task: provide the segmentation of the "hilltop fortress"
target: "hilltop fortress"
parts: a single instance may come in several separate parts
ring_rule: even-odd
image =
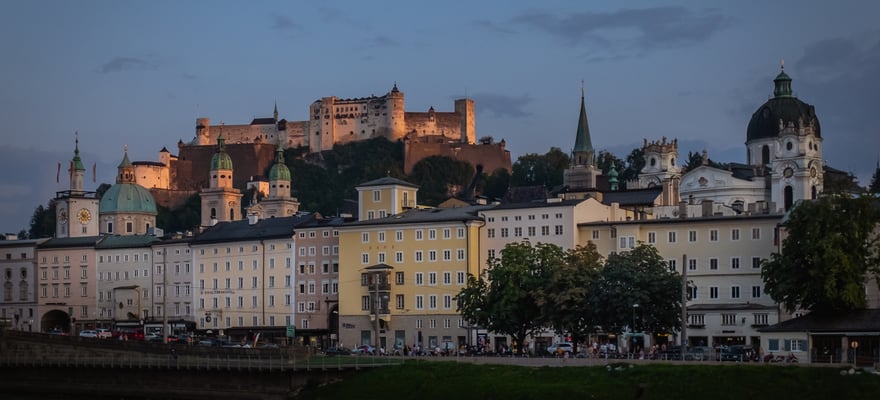
[[[255,118],[247,125],[212,125],[209,118],[196,119],[195,135],[191,142],[178,142],[178,155],[173,155],[165,148],[159,151],[158,161],[143,161],[133,162],[139,184],[149,189],[166,190],[193,193],[207,183],[209,161],[222,133],[228,151],[238,169],[234,186],[243,189],[256,177],[260,177],[273,162],[275,148],[308,148],[309,154],[333,149],[334,145],[381,137],[394,141],[402,140],[405,145],[405,172],[409,173],[414,165],[423,158],[435,155],[447,156],[476,165],[481,163],[489,174],[500,167],[511,171],[510,155],[503,140],[495,144],[491,139],[476,140],[474,100],[465,98],[454,101],[454,112],[437,112],[432,106],[425,112],[406,112],[405,97],[395,84],[386,95],[354,98],[323,97],[309,105],[309,121],[290,121],[280,117],[276,104],[272,117]],[[166,196],[158,192],[157,200],[160,204],[174,206],[175,201],[163,200]]]

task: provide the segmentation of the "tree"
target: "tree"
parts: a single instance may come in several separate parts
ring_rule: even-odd
[[[878,165],[872,177],[870,185],[868,188],[868,193],[880,194],[880,162]]]
[[[878,236],[876,232],[880,217],[876,200],[870,196],[851,197],[844,195],[825,195],[816,200],[800,202],[791,209],[783,226],[787,235],[782,243],[782,253],[772,253],[770,260],[765,262],[762,269],[762,277],[765,283],[765,292],[790,313],[800,309],[821,312],[831,312],[865,308],[866,304],[865,291],[866,278],[871,272],[879,285],[878,277]]]
[[[595,288],[594,284],[600,274],[602,257],[597,251],[594,243],[588,243],[587,246],[579,246],[564,253],[564,261],[555,268],[549,271],[547,281],[539,291],[538,302],[550,326],[558,332],[571,334],[575,347],[575,353],[579,352],[576,346],[591,333],[595,331],[598,324],[596,309],[590,302],[590,291]]]
[[[484,184],[480,193],[489,198],[489,199],[502,198],[507,193],[510,183],[511,175],[505,168],[500,168],[495,170],[492,174],[483,179]]]
[[[53,237],[56,233],[56,203],[55,199],[51,199],[48,203],[48,206],[38,205],[35,209],[30,222],[30,228],[28,234],[29,238],[34,239],[48,237]]]
[[[201,200],[199,194],[194,194],[188,198],[183,205],[175,209],[171,210],[162,206],[157,206],[157,221],[156,225],[168,232],[180,232],[190,230],[196,230],[201,223]]]
[[[546,154],[542,155],[531,153],[520,156],[514,164],[512,168],[513,172],[510,182],[512,186],[533,186],[542,185],[549,189],[562,184],[564,171],[570,164],[570,158],[558,148],[553,147]]]
[[[500,258],[490,258],[484,276],[469,276],[467,285],[457,296],[458,311],[468,323],[492,331],[512,336],[518,345],[517,350],[522,353],[526,337],[542,330],[546,322],[537,301],[540,289],[546,280],[549,271],[560,266],[563,262],[563,252],[558,246],[550,244],[540,244],[533,246],[527,242],[507,244],[500,252]]]
[[[673,331],[680,325],[681,297],[681,276],[676,272],[669,269],[656,248],[649,245],[641,244],[632,250],[609,255],[601,272],[592,289],[590,301],[596,309],[598,321],[606,332],[622,332],[624,327],[630,327],[631,331],[643,330],[656,333]]]
[[[703,154],[699,152],[689,152],[686,162],[682,169],[682,174],[697,168],[703,164]],[[707,165],[716,168],[723,169],[727,169],[727,164],[716,162],[710,158],[706,157]]]
[[[463,189],[469,185],[474,176],[474,169],[469,163],[444,156],[431,156],[421,160],[413,166],[412,172],[409,176],[409,181],[420,183],[419,196],[420,203],[435,206],[446,200],[456,193],[450,193],[450,185],[459,187]]]

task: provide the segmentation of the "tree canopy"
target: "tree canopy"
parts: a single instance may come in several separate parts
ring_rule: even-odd
[[[542,185],[549,189],[562,184],[564,170],[568,168],[570,164],[570,158],[558,148],[552,147],[548,152],[542,155],[534,153],[525,154],[519,157],[512,167],[513,172],[510,182],[511,186],[533,186]]]
[[[877,228],[880,221],[877,200],[870,196],[851,197],[844,195],[826,195],[814,201],[803,201],[794,206],[783,224],[786,236],[782,243],[782,253],[772,253],[770,260],[763,263],[762,274],[766,293],[789,312],[800,309],[812,311],[825,312],[859,309],[866,307],[865,286],[871,273],[877,283],[879,254]]]

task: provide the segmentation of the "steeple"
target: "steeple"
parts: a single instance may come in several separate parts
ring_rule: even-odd
[[[275,124],[276,123],[278,122],[278,116],[277,99],[275,102],[273,116]]]
[[[780,67],[781,71],[774,80],[775,85],[774,94],[775,98],[788,97],[792,97],[791,83],[792,79],[784,72],[784,58],[781,62]]]
[[[75,147],[74,156],[70,163],[70,191],[82,191],[84,187],[84,183],[85,169],[81,160],[78,147],[78,132],[75,132]]]
[[[582,82],[582,92],[576,137],[575,145],[573,151],[573,165],[595,165],[595,151],[592,145],[590,135],[585,105],[583,81]]]
[[[134,172],[134,168],[128,156],[127,145],[124,145],[124,157],[122,161],[118,166],[118,171],[116,181],[116,183],[136,183],[136,177]]]

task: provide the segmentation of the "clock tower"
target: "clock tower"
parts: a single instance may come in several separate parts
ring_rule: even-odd
[[[69,190],[56,192],[56,238],[95,236],[99,234],[98,227],[98,210],[99,203],[96,192],[90,192],[83,189],[85,170],[79,155],[78,142],[78,134],[76,134],[74,157],[70,162],[69,173],[70,179]]]

